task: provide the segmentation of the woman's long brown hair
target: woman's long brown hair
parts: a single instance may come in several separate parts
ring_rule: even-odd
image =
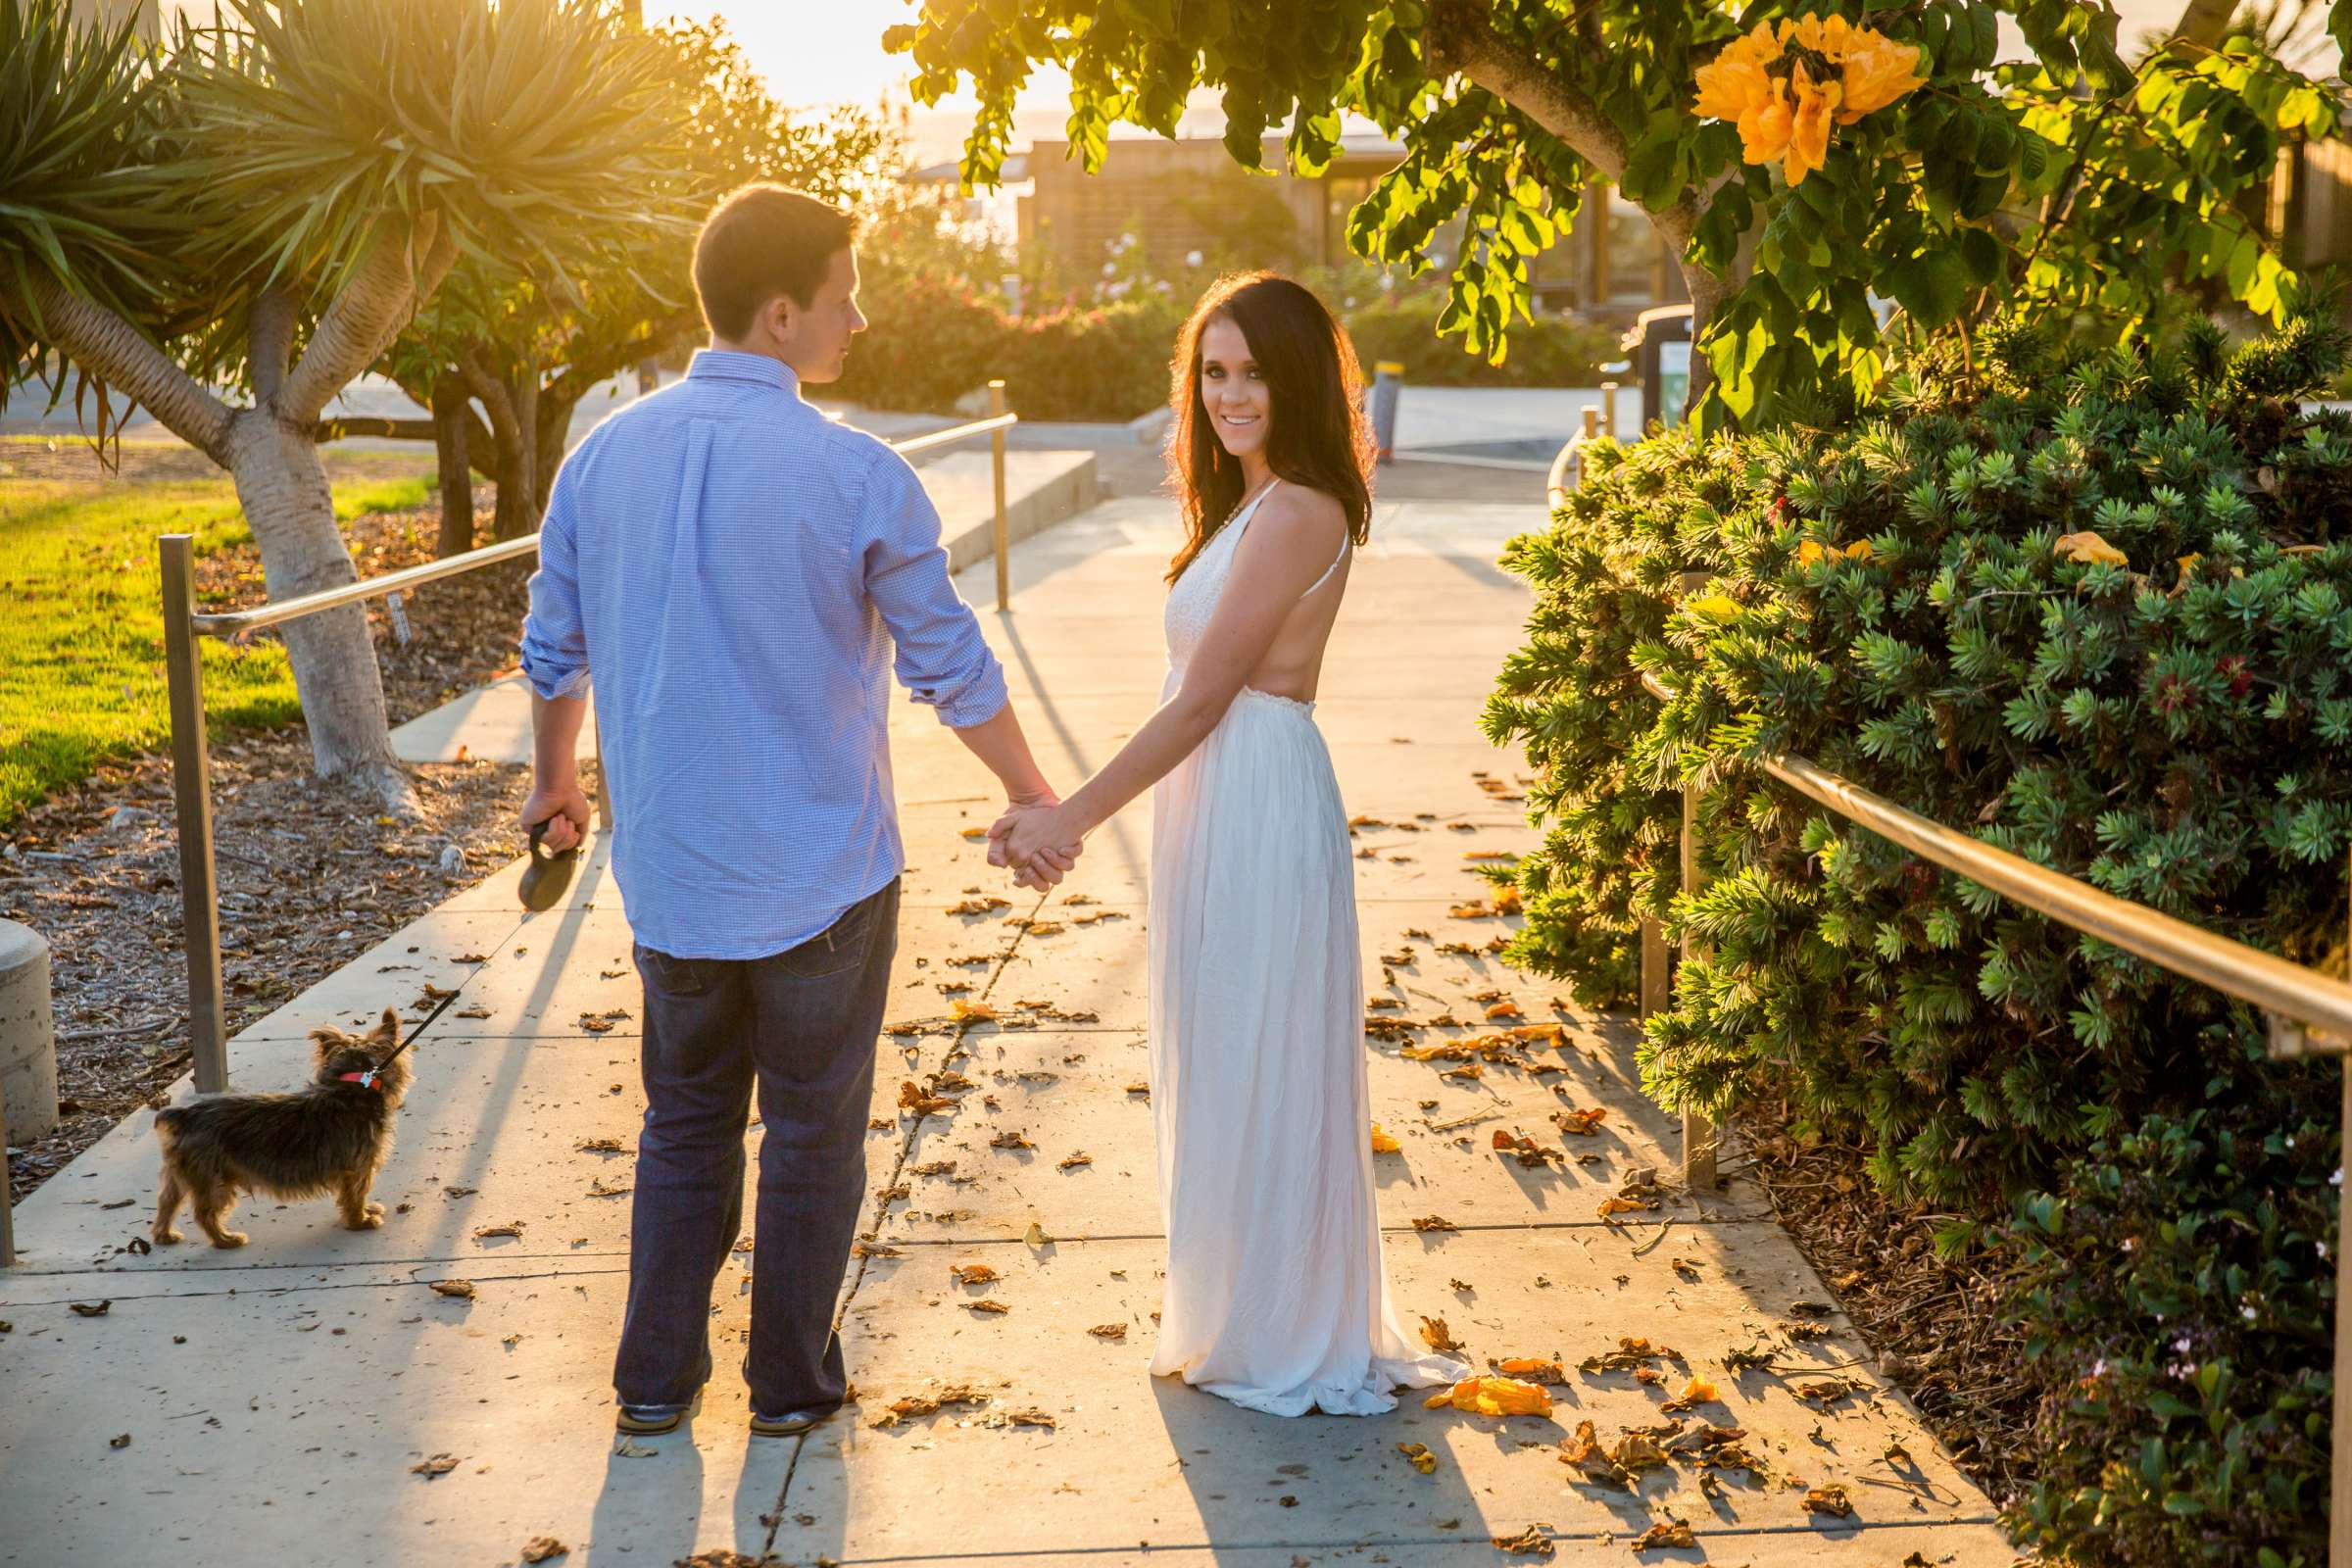
[[[1362,371],[1350,341],[1310,289],[1276,273],[1262,270],[1222,276],[1206,291],[1178,334],[1171,364],[1172,437],[1168,446],[1169,468],[1186,527],[1186,541],[1171,563],[1167,580],[1173,583],[1231,517],[1245,494],[1242,463],[1225,449],[1203,410],[1200,389],[1202,333],[1211,321],[1223,317],[1238,325],[1269,389],[1270,426],[1266,456],[1276,477],[1335,496],[1345,509],[1350,538],[1359,546],[1368,540],[1373,444],[1361,405]]]

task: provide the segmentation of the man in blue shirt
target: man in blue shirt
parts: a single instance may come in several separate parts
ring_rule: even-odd
[[[715,208],[698,238],[693,273],[711,347],[697,353],[684,379],[608,416],[566,460],[553,484],[522,639],[522,665],[534,689],[535,785],[521,814],[558,851],[577,843],[590,817],[573,758],[591,693],[614,812],[612,859],[645,990],[641,1071],[648,1102],[633,1192],[630,1288],[614,1372],[622,1431],[668,1432],[692,1409],[712,1368],[708,1327],[711,1285],[739,1232],[747,1110],[756,1079],[761,1119],[750,1349],[745,1361],[755,1434],[782,1437],[813,1425],[843,1401],[847,1379],[832,1311],[864,1197],[866,1117],[897,928],[902,855],[886,734],[888,663],[1003,783],[1010,805],[1052,803],[975,616],[952,585],[937,514],[910,466],[874,436],[829,421],[799,390],[840,376],[853,334],[861,329],[852,217],[796,190],[755,184]],[[1038,873],[1057,880],[1064,855]]]

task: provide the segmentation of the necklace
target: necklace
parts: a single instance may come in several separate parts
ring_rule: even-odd
[[[1268,480],[1259,489],[1237,506],[1227,519],[1229,524],[1233,517],[1237,517],[1265,493],[1269,492],[1273,485],[1279,481],[1280,475],[1270,474]]]

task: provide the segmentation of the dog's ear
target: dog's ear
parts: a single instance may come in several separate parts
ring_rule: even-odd
[[[313,1044],[315,1058],[322,1062],[335,1051],[348,1045],[350,1039],[343,1032],[331,1026],[320,1026],[310,1031],[308,1037]]]
[[[402,1025],[399,1015],[392,1006],[388,1005],[383,1010],[379,1022],[369,1037],[387,1047],[396,1046],[399,1042]]]

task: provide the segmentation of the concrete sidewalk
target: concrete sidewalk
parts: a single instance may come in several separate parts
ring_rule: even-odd
[[[1551,985],[1500,969],[1479,950],[1511,922],[1451,912],[1484,890],[1467,856],[1530,846],[1521,805],[1493,798],[1473,775],[1514,776],[1475,722],[1495,668],[1519,639],[1526,594],[1492,563],[1533,508],[1411,501],[1384,506],[1356,572],[1318,708],[1351,810],[1392,824],[1359,831],[1366,981],[1410,1019],[1481,1018],[1490,990],[1569,1027],[1568,1043],[1464,1079],[1368,1043],[1375,1114],[1404,1147],[1376,1160],[1388,1264],[1406,1322],[1442,1317],[1470,1358],[1564,1357],[1553,1417],[1490,1418],[1404,1400],[1387,1418],[1265,1418],[1147,1373],[1161,1256],[1143,1026],[1148,805],[1105,828],[1071,880],[1045,901],[1009,888],[965,834],[996,813],[985,776],[923,710],[896,708],[898,783],[909,857],[903,934],[867,1145],[872,1235],[843,1285],[843,1332],[860,1403],[801,1440],[751,1442],[731,1354],[747,1322],[748,1253],[726,1268],[714,1307],[721,1369],[691,1431],[614,1450],[608,1380],[625,1275],[639,996],[617,896],[600,860],[585,865],[566,907],[529,917],[514,908],[514,868],[466,893],[243,1034],[230,1051],[240,1087],[293,1083],[309,1027],[461,990],[422,1039],[399,1147],[374,1195],[393,1211],[379,1231],[340,1231],[326,1202],[241,1210],[249,1248],[124,1250],[153,1215],[152,1113],[137,1114],[18,1209],[26,1261],[0,1285],[0,1563],[514,1563],[537,1537],[564,1543],[569,1563],[664,1565],[707,1551],[799,1563],[1483,1563],[1509,1559],[1489,1542],[1533,1528],[1571,1561],[2006,1565],[1992,1512],[1890,1390],[1749,1182],[1609,1226],[1594,1209],[1641,1166],[1673,1174],[1677,1130],[1635,1088],[1631,1021],[1553,1007]],[[1057,783],[1104,761],[1158,695],[1161,577],[1176,532],[1163,502],[1116,500],[1017,548],[1013,612],[982,616],[1012,673],[1023,720]],[[1742,1426],[1762,1474],[1651,1468],[1637,1493],[1599,1488],[1561,1461],[1560,1441],[1589,1419],[1610,1446],[1696,1374],[1720,1387],[1694,1417]],[[1675,1348],[1649,1386],[1629,1370],[1575,1370],[1630,1335]],[[947,1114],[902,1112],[901,1086],[952,1071],[972,1082]],[[1669,1515],[1690,1522],[1696,1545],[1632,1554],[1630,1538]],[[961,1386],[985,1400],[881,1423],[894,1403]],[[1513,1127],[1568,1156],[1527,1169],[1490,1144]],[[1566,1139],[1547,1117],[1566,1106],[1606,1108],[1597,1136]],[[1809,1512],[1805,1489],[1842,1485],[1852,1518]],[[1771,1369],[1728,1372],[1723,1356],[1747,1346],[1778,1351]],[[950,1265],[988,1263],[996,1284],[956,1285]],[[954,912],[976,894],[1014,901],[985,915]],[[1437,1456],[1425,1477],[1397,1449],[1418,1442]],[[952,1020],[955,1000],[994,1009],[990,1021]]]

